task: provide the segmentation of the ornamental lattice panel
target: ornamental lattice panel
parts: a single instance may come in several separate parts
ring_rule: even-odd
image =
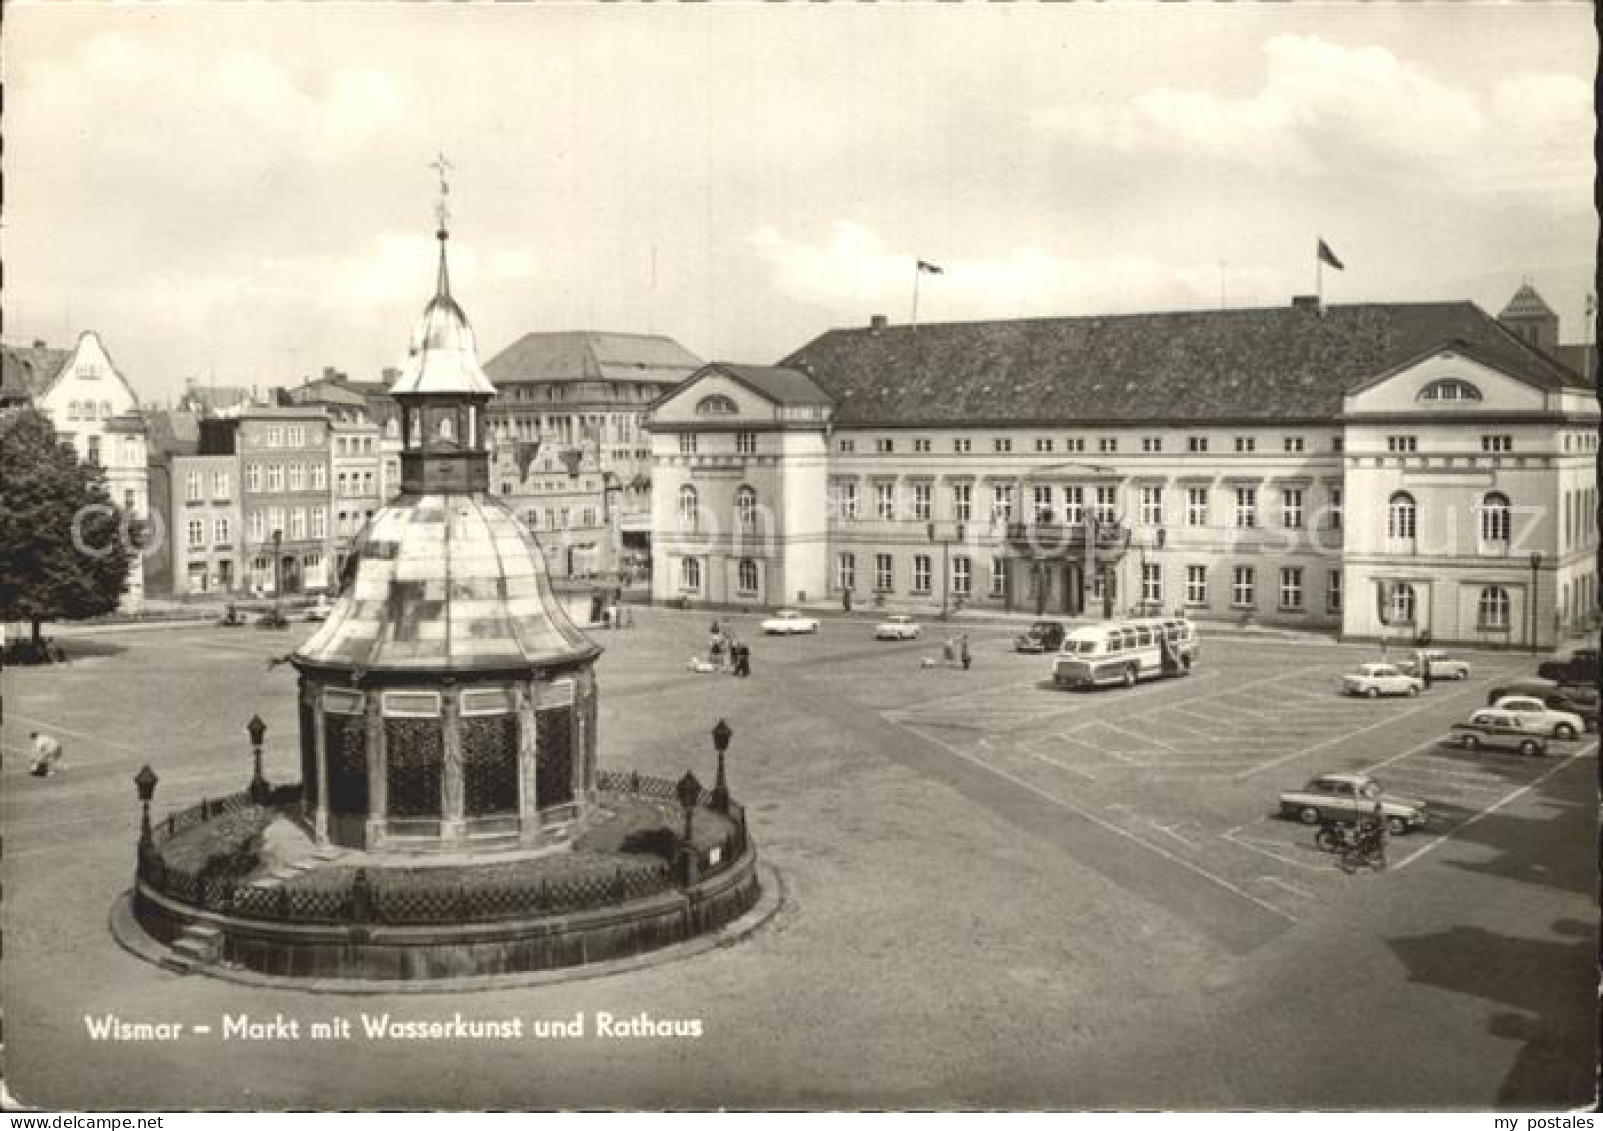
[[[388,815],[401,818],[412,817],[438,818],[441,814],[441,785],[444,752],[441,720],[437,718],[405,718],[384,718]]]
[[[369,801],[366,737],[367,720],[364,715],[347,715],[328,713],[325,717],[325,740],[328,772],[329,810],[334,813],[362,815],[368,811]],[[315,772],[308,781],[316,783]],[[314,784],[308,787],[316,792]]]
[[[516,715],[464,717],[459,721],[463,751],[464,789],[464,813],[469,817],[517,813],[519,800],[518,773],[518,731]]]
[[[572,739],[572,709],[568,705],[538,710],[536,714],[537,756],[537,779],[536,798],[537,808],[542,809],[572,802],[574,794],[572,775],[573,762]]]

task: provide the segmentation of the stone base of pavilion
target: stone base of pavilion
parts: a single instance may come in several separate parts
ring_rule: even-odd
[[[290,980],[450,984],[543,971],[584,970],[711,936],[748,915],[763,895],[755,847],[747,834],[743,808],[705,793],[693,811],[690,840],[684,840],[683,811],[673,797],[674,783],[632,775],[608,775],[582,828],[564,843],[535,848],[426,854],[347,850],[313,841],[293,787],[254,800],[246,793],[193,807],[156,824],[139,848],[136,883],[112,922],[126,948],[180,972],[237,973]]]

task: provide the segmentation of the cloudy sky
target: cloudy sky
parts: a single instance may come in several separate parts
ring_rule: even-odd
[[[92,327],[144,397],[165,400],[191,375],[229,384],[281,384],[330,364],[364,378],[401,359],[411,324],[432,290],[436,151],[452,161],[452,277],[487,359],[527,331],[594,329],[668,334],[702,357],[769,363],[831,326],[909,319],[916,257],[945,267],[920,285],[920,321],[1278,304],[1313,288],[1315,238],[1322,233],[1348,269],[1324,272],[1327,302],[1469,298],[1495,313],[1528,277],[1564,318],[1564,339],[1579,342],[1598,224],[1591,204],[1594,31],[1586,3],[1553,4],[965,6],[575,5],[139,6],[6,5],[5,340],[62,343]]]

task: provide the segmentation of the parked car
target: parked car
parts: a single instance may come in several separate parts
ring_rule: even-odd
[[[1494,688],[1488,693],[1487,706],[1498,705],[1500,700],[1513,696],[1536,698],[1551,709],[1580,716],[1587,732],[1597,731],[1598,727],[1599,696],[1596,687],[1584,685],[1561,686],[1550,680],[1532,678],[1514,681]]]
[[[1581,648],[1563,657],[1556,657],[1538,665],[1538,675],[1543,678],[1554,680],[1562,684],[1596,684],[1598,677],[1598,650],[1594,648]]]
[[[1468,721],[1453,724],[1448,740],[1468,750],[1484,748],[1513,750],[1525,755],[1536,756],[1547,752],[1547,741],[1543,734],[1519,714],[1497,708],[1482,708],[1473,713]]]
[[[1427,824],[1428,817],[1425,802],[1386,793],[1380,782],[1363,773],[1326,773],[1312,779],[1301,788],[1280,794],[1280,815],[1311,825],[1331,822],[1351,823],[1373,814],[1378,799],[1389,831],[1398,836]]]
[[[875,640],[900,640],[917,639],[921,633],[921,628],[910,615],[891,615],[875,626],[874,635]]]
[[[1469,678],[1471,669],[1469,662],[1451,657],[1446,652],[1438,649],[1428,649],[1423,652],[1430,676],[1434,680],[1450,679],[1455,680],[1464,680]],[[1408,675],[1424,676],[1416,661],[1411,658],[1399,663],[1398,668]]]
[[[1495,709],[1519,716],[1524,721],[1526,726],[1548,736],[1564,739],[1574,739],[1587,729],[1581,715],[1552,708],[1538,698],[1529,696],[1505,696],[1494,705]]]
[[[1026,631],[1015,638],[1014,645],[1015,651],[1023,653],[1038,653],[1058,651],[1066,634],[1066,628],[1061,622],[1046,620],[1033,622]]]
[[[1356,671],[1342,676],[1342,686],[1345,693],[1373,698],[1383,695],[1398,695],[1417,696],[1423,688],[1423,680],[1417,676],[1405,673],[1396,666],[1388,663],[1366,663],[1360,665]]]
[[[805,616],[797,610],[781,609],[772,617],[760,622],[763,633],[785,635],[818,632],[820,624],[818,619]]]

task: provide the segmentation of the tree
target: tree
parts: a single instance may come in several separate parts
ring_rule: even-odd
[[[138,534],[111,501],[101,468],[80,462],[71,446],[58,440],[49,416],[30,408],[0,421],[0,619],[30,621],[34,654],[39,656],[43,643],[41,627],[45,620],[78,620],[115,611],[125,589]]]

